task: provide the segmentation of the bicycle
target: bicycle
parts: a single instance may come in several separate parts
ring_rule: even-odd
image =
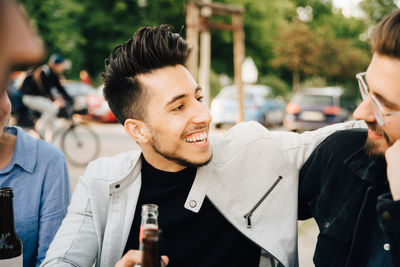
[[[60,148],[69,162],[76,166],[86,166],[91,161],[98,157],[100,150],[100,137],[89,127],[85,121],[81,119],[79,112],[66,112],[62,109],[58,116],[58,120],[56,124],[56,129],[52,135],[52,144],[59,140],[60,144]],[[44,137],[39,134],[35,127],[36,122],[41,114],[26,107],[26,110],[23,114],[18,114],[15,118],[18,125],[35,137],[45,140]]]

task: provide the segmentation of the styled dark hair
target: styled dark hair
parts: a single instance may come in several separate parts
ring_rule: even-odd
[[[400,59],[400,9],[398,9],[393,12],[382,19],[374,28],[371,41],[371,45],[372,51],[382,55],[398,58]]]
[[[187,41],[182,38],[179,34],[173,33],[171,25],[163,25],[156,27],[144,27],[139,29],[133,36],[133,37],[123,44],[119,45],[113,49],[110,55],[106,60],[106,65],[105,72],[101,74],[104,81],[104,95],[112,111],[122,125],[126,119],[131,118],[142,120],[146,120],[146,112],[147,96],[146,91],[138,80],[137,76],[141,74],[149,73],[155,70],[168,66],[185,65],[191,49]]]

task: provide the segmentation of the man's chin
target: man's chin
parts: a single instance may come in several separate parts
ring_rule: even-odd
[[[211,156],[207,159],[202,161],[196,162],[192,162],[187,160],[183,160],[179,163],[182,165],[188,167],[197,167],[195,168],[201,167],[206,165],[211,161],[212,155],[209,155]]]
[[[369,158],[374,159],[380,159],[384,158],[387,147],[386,143],[382,140],[383,141],[377,141],[373,140],[368,137],[366,141],[365,148],[365,150]]]
[[[205,158],[200,160],[194,161],[192,160],[187,158],[181,157],[175,154],[171,153],[166,153],[161,151],[156,148],[158,147],[153,146],[153,147],[156,152],[157,153],[166,159],[174,162],[182,166],[189,167],[201,167],[207,165],[211,160],[212,156],[211,152],[208,156],[203,157]]]

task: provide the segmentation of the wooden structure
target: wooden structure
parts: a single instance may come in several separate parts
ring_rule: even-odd
[[[234,78],[235,84],[238,89],[239,103],[239,113],[238,122],[243,121],[244,117],[243,94],[242,72],[241,69],[245,54],[243,20],[244,8],[215,2],[209,2],[212,0],[205,0],[201,1],[188,1],[186,8],[187,13],[186,20],[186,24],[187,28],[186,37],[188,41],[192,46],[192,53],[187,63],[188,69],[203,88],[205,95],[206,104],[209,104],[209,92],[210,52],[211,42],[210,33],[210,29],[228,30],[233,32],[234,74]],[[210,17],[214,16],[232,16],[232,23],[230,24],[213,22]],[[200,46],[200,69],[198,72],[199,58],[199,33],[201,33]]]

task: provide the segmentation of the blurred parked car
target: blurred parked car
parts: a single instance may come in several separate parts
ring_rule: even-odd
[[[243,85],[244,109],[244,120],[248,121],[252,120],[257,121],[266,126],[279,125],[283,123],[284,111],[284,105],[282,101],[279,101],[272,97],[272,91],[270,87],[263,85]],[[222,88],[218,95],[214,99],[211,104],[211,114],[213,118],[213,122],[218,129],[223,124],[233,124],[237,122],[239,115],[239,106],[237,89],[235,85],[231,85]]]
[[[64,86],[68,94],[74,97],[76,103],[74,103],[74,110],[78,108],[75,105],[82,104],[83,101],[86,102],[87,108],[87,118],[93,120],[104,122],[116,122],[117,120],[113,113],[111,111],[109,107],[102,94],[102,85],[97,90],[90,85],[77,81],[67,81]],[[83,96],[84,100],[81,100]]]
[[[286,109],[286,115],[284,124],[287,129],[293,131],[313,130],[327,125],[345,121],[349,114],[348,110],[341,106],[341,97],[344,92],[343,88],[337,87],[325,87],[323,88],[313,88],[301,89],[293,96]]]
[[[87,115],[89,107],[88,106],[87,96],[91,94],[95,94],[96,93],[94,88],[93,87],[83,83],[75,81],[65,81],[64,80],[63,85],[66,91],[74,100],[74,108],[73,106],[74,111],[78,113],[83,115]]]

